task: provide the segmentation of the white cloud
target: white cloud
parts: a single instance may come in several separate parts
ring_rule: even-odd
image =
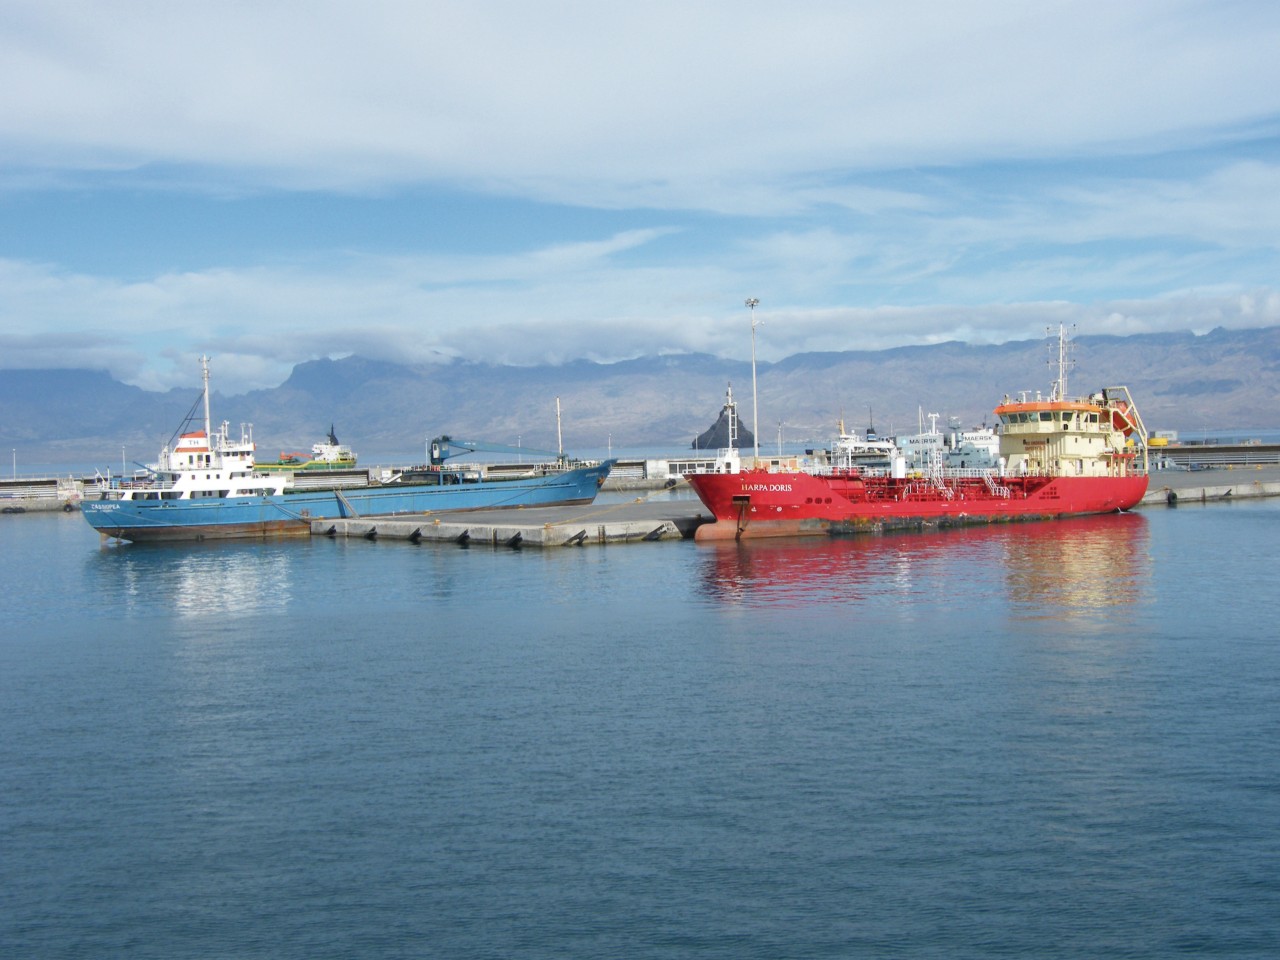
[[[1280,115],[1280,5],[1151,0],[1011,4],[1003,0],[693,4],[663,0],[642,4],[499,2],[56,3],[9,1],[0,12],[0,201],[64,187],[225,193],[245,197],[295,191],[382,193],[423,186],[459,197],[522,198],[612,212],[607,225],[544,230],[527,241],[495,215],[485,242],[451,252],[307,244],[287,235],[255,265],[204,247],[197,262],[96,269],[53,252],[44,263],[10,244],[0,262],[0,345],[5,366],[100,366],[148,388],[190,382],[191,358],[208,349],[236,361],[220,378],[221,390],[274,385],[301,359],[350,354],[423,361],[459,356],[522,364],[691,350],[745,355],[743,297],[760,296],[767,325],[760,356],[965,339],[1033,338],[1064,317],[1091,333],[1275,324],[1280,165],[1240,149],[1249,137],[1265,138]],[[1146,165],[1142,151],[1168,152]]]
[[[870,349],[954,339],[988,343],[1039,337],[1046,323],[1075,322],[1087,333],[1125,333],[1280,324],[1280,292],[1272,288],[1193,291],[1142,300],[1079,303],[1018,301],[1003,304],[854,307],[801,306],[759,288],[742,272],[703,265],[616,268],[608,257],[635,238],[621,237],[595,245],[594,258],[557,249],[532,251],[523,258],[355,259],[340,267],[215,270],[158,276],[142,283],[63,273],[42,265],[0,260],[0,286],[7,294],[0,312],[0,346],[9,367],[105,367],[121,378],[153,390],[190,382],[195,357],[206,351],[221,357],[219,387],[228,393],[276,385],[303,359],[353,354],[396,361],[435,362],[454,357],[520,364],[567,361],[581,357],[604,361],[669,352],[699,351],[740,358],[749,354],[749,323],[742,294],[761,295],[760,359],[775,360],[803,351]],[[75,317],[74,334],[60,320]],[[161,359],[152,344],[167,343]]]
[[[798,173],[1089,154],[1231,128],[1280,113],[1280,11],[1267,4],[1131,2],[963,2],[642,4],[376,2],[358,5],[316,2],[271,4],[37,3],[7,5],[0,16],[0,136],[12,158],[37,167],[95,168],[154,163],[228,167],[277,185],[347,187],[446,180],[572,203],[709,205],[717,210],[794,204],[788,179]]]

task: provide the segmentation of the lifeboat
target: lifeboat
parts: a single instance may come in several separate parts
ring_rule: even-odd
[[[1130,417],[1130,409],[1128,404],[1123,401],[1117,401],[1111,412],[1112,429],[1122,432],[1126,437],[1130,436],[1135,429],[1135,425]]]

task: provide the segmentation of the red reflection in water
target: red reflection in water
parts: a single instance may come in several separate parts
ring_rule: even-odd
[[[889,594],[909,602],[932,602],[958,598],[979,603],[987,596],[1009,603],[1048,608],[1061,616],[1136,602],[1149,579],[1147,522],[1138,514],[1116,514],[1040,522],[988,525],[924,533],[908,533],[829,539],[760,540],[699,545],[707,560],[703,569],[703,590],[718,601],[781,605],[846,604]]]

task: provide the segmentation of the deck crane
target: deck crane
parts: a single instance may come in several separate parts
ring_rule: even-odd
[[[440,467],[448,460],[464,454],[481,452],[511,454],[550,458],[561,464],[567,461],[563,451],[559,453],[520,446],[514,446],[467,440],[458,440],[448,435],[443,435],[433,439],[430,444],[429,464],[433,467]]]
[[[562,468],[568,465],[568,459],[564,453],[561,429],[561,417],[560,398],[556,396],[556,416],[557,436],[559,452],[542,451],[518,446],[501,445],[482,442],[455,440],[448,435],[443,435],[431,441],[429,455],[429,465],[434,468],[440,468],[445,461],[461,454],[478,452],[528,454],[534,456],[554,458],[557,464]]]

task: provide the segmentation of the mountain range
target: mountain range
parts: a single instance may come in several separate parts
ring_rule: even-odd
[[[678,453],[715,422],[731,384],[743,426],[752,427],[751,364],[702,354],[676,354],[607,364],[583,361],[554,366],[517,367],[458,361],[440,365],[405,365],[356,357],[303,361],[279,387],[228,396],[217,392],[217,358],[211,362],[213,420],[252,424],[262,460],[280,451],[307,451],[333,428],[364,459],[416,460],[429,438],[440,435],[547,450],[557,448],[556,401],[559,397],[566,452],[645,447]],[[757,365],[760,446],[771,450],[777,439],[823,446],[833,437],[842,418],[851,431],[873,423],[881,434],[916,432],[922,413],[959,418],[965,426],[991,422],[991,409],[1007,394],[1048,392],[1057,375],[1057,339],[979,345],[951,342],[878,351],[807,353]],[[1198,434],[1219,429],[1280,429],[1280,331],[1280,327],[1119,336],[1080,336],[1072,341],[1067,394],[1081,396],[1105,386],[1128,385],[1149,430],[1171,429]],[[118,462],[122,446],[136,459],[151,460],[199,400],[199,367],[194,368],[191,388],[156,393],[121,383],[102,370],[0,370],[0,448],[13,447],[28,461]]]

